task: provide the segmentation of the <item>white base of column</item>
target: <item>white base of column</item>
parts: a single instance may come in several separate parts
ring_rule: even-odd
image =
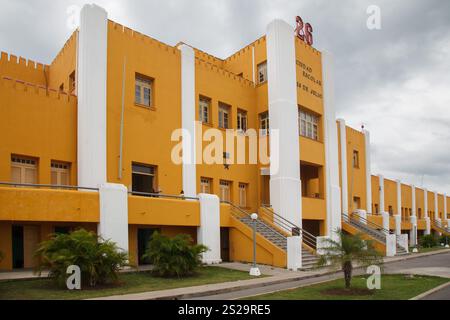
[[[125,186],[117,184],[102,184],[99,189],[100,201],[100,222],[98,226],[98,233],[103,239],[112,241],[116,243],[118,247],[127,252],[129,251],[128,224],[128,191]]]
[[[396,235],[392,234],[388,234],[387,236],[386,234],[386,256],[388,257],[392,257],[396,255]]]
[[[397,237],[399,245],[405,249],[408,254],[409,251],[409,246],[408,235],[406,234],[402,234]]]
[[[288,237],[287,240],[287,268],[288,270],[297,271],[302,268],[302,239],[299,235],[294,237]]]
[[[216,195],[204,194],[199,194],[200,208],[200,226],[198,229],[198,233],[197,240],[199,244],[203,244],[209,249],[202,257],[202,262],[209,265],[214,264],[219,264],[223,261],[221,260],[220,223],[220,200]]]
[[[256,267],[257,268],[251,268],[250,272],[250,276],[258,277],[262,275],[261,274],[260,269]]]
[[[410,218],[411,224],[410,237],[409,235],[410,242],[410,246],[414,247],[415,246],[417,245],[417,217],[415,216],[411,216]]]

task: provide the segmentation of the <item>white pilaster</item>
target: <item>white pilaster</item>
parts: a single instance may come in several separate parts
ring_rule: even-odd
[[[388,257],[392,257],[396,255],[396,245],[397,243],[395,234],[387,234],[386,237],[386,256]]]
[[[322,51],[322,70],[323,96],[325,124],[325,150],[326,172],[326,194],[327,216],[327,235],[336,241],[340,239],[336,231],[342,229],[341,193],[339,171],[338,141],[338,137],[335,110],[334,75],[334,60],[332,54],[326,51]]]
[[[417,212],[416,205],[416,187],[413,185],[411,185],[411,191],[412,207],[412,216],[417,216],[416,210]]]
[[[396,214],[401,216],[402,210],[402,202],[401,185],[401,181],[399,180],[396,181],[397,200],[397,210]]]
[[[342,212],[344,216],[348,216],[349,212],[348,207],[349,209],[348,200],[348,178],[347,155],[347,146],[346,127],[346,123],[344,119],[338,119],[340,136],[341,168],[341,180],[342,184],[341,189],[341,194]]]
[[[380,212],[384,212],[386,211],[385,206],[385,194],[384,189],[385,191],[384,184],[384,177],[381,175],[379,175],[379,208]]]
[[[98,234],[106,240],[110,240],[116,243],[118,247],[125,251],[129,251],[128,224],[128,190],[124,185],[116,184],[102,184],[99,190],[100,212],[100,222],[98,226]]]
[[[275,212],[298,226],[302,228],[302,220],[300,168],[298,113],[296,77],[296,61],[294,41],[294,30],[290,25],[281,20],[275,20],[269,24],[267,32],[267,51],[268,85],[269,113],[271,124],[271,133],[275,130],[280,134],[270,134],[271,173],[270,190],[271,202]],[[273,160],[278,158],[278,164]]]
[[[181,52],[181,73],[182,91],[181,95],[182,101],[181,108],[183,135],[182,139],[183,147],[183,190],[186,197],[195,197],[197,193],[196,160],[196,130],[195,113],[197,109],[196,107],[195,88],[195,54],[193,48],[182,43],[178,48]]]
[[[199,194],[200,208],[200,226],[197,233],[197,242],[208,247],[209,251],[203,254],[202,261],[206,264],[217,264],[222,262],[221,257],[220,226],[220,200],[216,195],[204,194]]]
[[[386,231],[384,231],[387,235],[389,234],[390,226],[390,217],[389,213],[385,212],[380,213],[382,214],[383,228]]]
[[[295,236],[293,237],[288,237],[287,240],[287,268],[288,270],[297,271],[302,268],[302,238],[299,236]]]
[[[411,189],[412,209],[412,214],[410,218],[411,226],[410,235],[409,240],[410,238],[410,245],[412,246],[416,246],[417,244],[417,223],[416,202],[416,189],[414,185],[411,185]]]
[[[397,236],[400,236],[401,234],[401,215],[394,215],[395,225],[395,231]]]
[[[434,195],[434,217],[435,221],[438,221],[439,219],[439,215],[438,198],[438,194],[435,190]]]
[[[107,150],[106,127],[107,110],[106,101],[107,63],[107,13],[104,9],[97,6],[87,4],[81,10],[78,47],[77,71],[78,89],[78,185],[84,187],[96,187],[107,182],[106,170],[107,166],[106,152]]]
[[[367,210],[366,210],[369,215],[372,214],[372,198],[371,177],[371,162],[370,135],[369,131],[365,130],[363,131],[365,138],[365,155],[366,177],[366,206]]]

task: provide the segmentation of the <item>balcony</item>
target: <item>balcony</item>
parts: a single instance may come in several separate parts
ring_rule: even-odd
[[[320,198],[302,197],[302,213],[303,219],[310,220],[326,220],[326,202],[325,200]]]

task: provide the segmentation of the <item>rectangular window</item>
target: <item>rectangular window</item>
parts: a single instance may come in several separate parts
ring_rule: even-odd
[[[220,183],[220,194],[219,196],[221,201],[230,202],[231,202],[231,184],[233,184],[229,181],[221,180]]]
[[[225,129],[229,129],[230,127],[230,120],[231,106],[227,105],[223,103],[219,103],[219,128]]]
[[[242,208],[247,208],[247,198],[248,184],[240,183],[239,186],[239,206]]]
[[[201,185],[201,192],[199,193],[206,194],[212,194],[212,179],[208,178],[201,178],[201,182],[200,187]]]
[[[247,130],[247,112],[239,109],[237,115],[237,129],[240,131],[245,133]]]
[[[355,168],[359,168],[359,152],[356,150],[354,150],[353,153],[353,167]]]
[[[157,192],[156,188],[157,184],[157,167],[150,165],[132,164],[132,191],[136,193],[149,193],[153,194]]]
[[[154,81],[150,78],[145,76],[136,74],[135,83],[135,103],[144,106],[149,107],[153,106],[153,85]]]
[[[199,102],[199,121],[203,123],[210,124],[210,117],[211,103],[211,99],[204,97],[200,97]]]
[[[361,199],[358,197],[354,197],[353,200],[353,210],[357,210],[361,208]]]
[[[24,184],[37,184],[37,160],[32,158],[15,156],[11,156],[11,180],[13,183]]]
[[[262,84],[266,82],[267,82],[267,62],[262,62],[264,63],[259,64],[257,68],[258,68],[258,84]]]
[[[74,94],[76,89],[76,75],[74,70],[70,75],[69,78],[69,93]]]
[[[57,162],[52,161],[51,166],[51,183],[52,185],[61,186],[69,186],[70,184],[70,165],[69,163]]]
[[[319,124],[319,116],[316,115],[303,110],[299,110],[299,131],[300,135],[314,140],[318,140],[319,138],[318,134],[319,130],[318,128]]]
[[[269,116],[268,112],[266,112],[260,115],[260,129],[261,135],[266,136],[264,135],[269,135],[270,124],[269,123]]]

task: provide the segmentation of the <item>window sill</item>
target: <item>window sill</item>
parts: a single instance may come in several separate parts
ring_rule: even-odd
[[[148,106],[143,104],[140,104],[135,102],[134,105],[135,106],[137,107],[146,109],[152,111],[156,111],[156,107],[152,106]]]
[[[319,139],[318,140],[305,136],[304,136],[300,134],[300,136],[299,134],[300,138],[303,138],[308,140],[309,141],[317,142],[318,143],[323,144],[323,141]]]

